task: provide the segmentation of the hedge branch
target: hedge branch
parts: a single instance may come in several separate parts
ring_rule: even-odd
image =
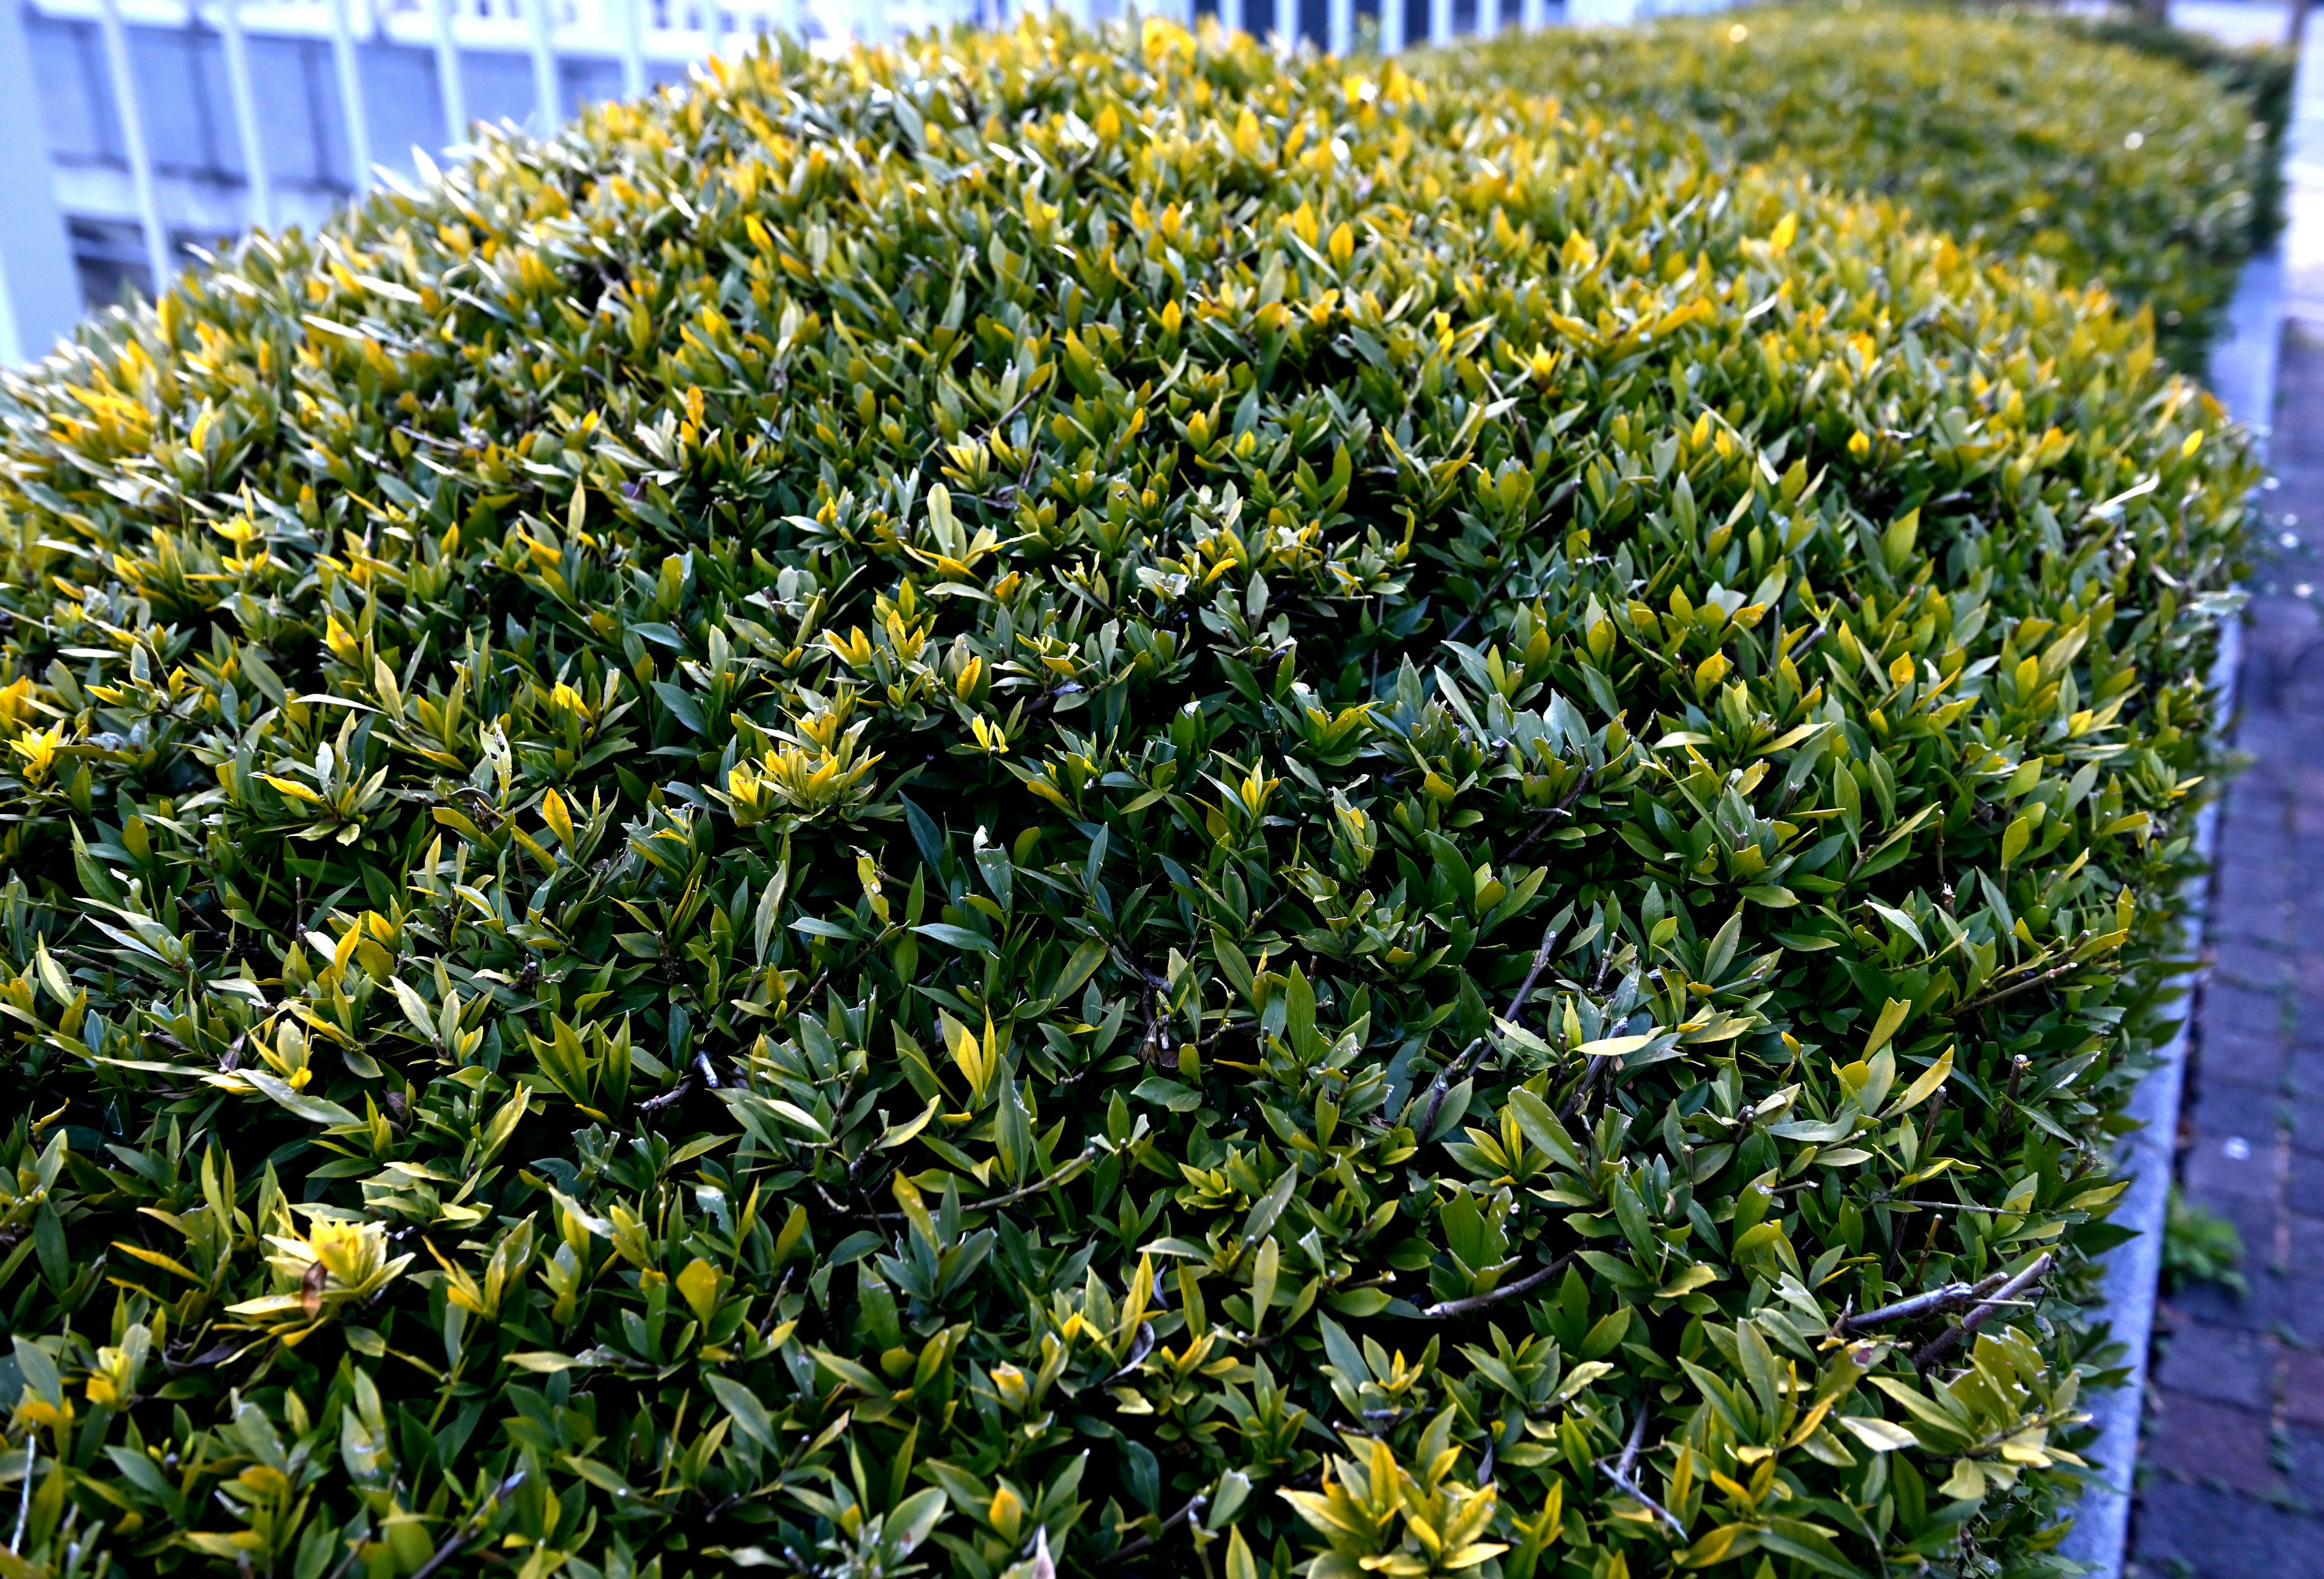
[[[1539,1286],[1569,1266],[1578,1252],[1569,1252],[1545,1267],[1513,1283],[1501,1286],[1485,1293],[1435,1304],[1420,1310],[1420,1318],[1427,1320],[1447,1319],[1516,1297]]]
[[[1841,1316],[1833,1331],[1840,1336],[1894,1322],[1908,1322],[1931,1314],[1941,1314],[1972,1305],[1993,1291],[2004,1281],[2005,1274],[1997,1274],[1978,1283],[1956,1282],[1860,1314]]]
[[[1480,1033],[1452,1063],[1439,1071],[1432,1085],[1430,1104],[1416,1138],[1424,1145],[1434,1131],[1435,1122],[1453,1076],[1464,1069],[1471,1058],[1485,1046],[1489,1036]],[[1559,933],[1554,924],[1546,929],[1527,974],[1517,989],[1503,1019],[1514,1021],[1519,1014],[1548,962]]]
[[[1504,862],[1512,862],[1531,851],[1549,832],[1556,818],[1570,815],[1570,808],[1593,780],[1596,768],[1585,767],[1558,804],[1545,810],[1526,836],[1504,856]]]
[[[1633,1470],[1642,1445],[1644,1433],[1650,1409],[1648,1402],[1642,1398],[1631,1433],[1618,1464],[1610,1465],[1600,1459],[1594,1465],[1607,1474],[1615,1485],[1668,1524],[1679,1539],[1685,1540],[1687,1533],[1685,1525],[1642,1489],[1633,1478]]]
[[[1126,1544],[1103,1560],[1107,1566],[1114,1566],[1155,1547],[1163,1536],[1189,1519],[1207,1505],[1207,1495],[1198,1492],[1162,1522],[1154,1533]]]
[[[1941,1334],[1914,1355],[1913,1362],[1917,1370],[1927,1370],[1984,1325],[1995,1312],[2016,1301],[2019,1295],[2046,1274],[2054,1260],[2053,1252],[2046,1252],[1976,1306],[1956,1325]]]
[[[2052,980],[2069,974],[2089,962],[2069,959],[2043,972],[1978,998],[1957,1005],[1944,1012],[1949,1019],[1970,1012],[2040,986]]]
[[[427,1579],[451,1560],[467,1541],[474,1538],[495,1508],[521,1484],[529,1472],[521,1465],[498,1485],[482,1505],[447,1536],[426,1563],[413,1574],[412,1579]]]
[[[1072,1180],[1095,1159],[1100,1148],[1093,1142],[1048,1176],[1008,1193],[963,1205],[960,1210],[964,1213],[983,1212],[1013,1204]],[[872,1214],[873,1220],[883,1222],[903,1222],[908,1214],[899,1211]]]

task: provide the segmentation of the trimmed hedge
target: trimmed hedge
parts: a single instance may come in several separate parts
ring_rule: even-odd
[[[2201,685],[2254,470],[2215,402],[2163,371],[2137,320],[1787,179],[1634,160],[1628,138],[1553,111],[1148,24],[1139,33],[968,35],[832,60],[762,53],[691,93],[597,109],[552,144],[500,138],[414,195],[380,194],[322,235],[263,237],[6,388],[0,997],[21,1103],[1,1142],[8,1458],[23,1519],[6,1574],[811,1572],[1589,1574],[2042,1572],[2076,1485],[2077,1393],[2105,1366],[2071,1300],[2113,1196],[2105,1131],[2162,1024],[2186,810],[2209,761]],[[1848,1316],[1960,1280],[1980,1290],[1864,1322]]]
[[[2074,35],[2126,46],[2206,76],[2226,91],[2245,99],[2265,130],[2265,154],[2253,178],[2253,251],[2271,245],[2282,222],[2282,144],[2291,119],[2299,57],[2289,46],[2263,44],[2236,45],[2131,10],[2089,14],[2052,14],[2052,22]]]
[[[2233,293],[2243,260],[2267,239],[2275,221],[2274,167],[2289,84],[2289,60],[2280,50],[2235,57],[2190,45],[2164,56],[2168,29],[2069,27],[2046,15],[1877,5],[1857,10],[1803,7],[1665,22],[1645,28],[1508,36],[1429,60],[1425,72],[1558,95],[1574,114],[1630,120],[1650,141],[1702,139],[1724,160],[1784,162],[1849,191],[1894,203],[1917,221],[1997,253],[2053,259],[2072,282],[2104,282],[2129,301],[2153,309],[2165,354],[2178,365],[2200,372],[2204,345]]]

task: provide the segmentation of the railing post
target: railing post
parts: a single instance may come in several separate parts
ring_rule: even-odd
[[[526,0],[531,22],[530,48],[536,99],[536,134],[544,137],[553,136],[561,124],[561,97],[553,40],[553,22],[549,9],[555,0]]]
[[[1430,0],[1429,14],[1429,42],[1432,46],[1441,48],[1450,44],[1453,35],[1453,10],[1452,0]]]
[[[354,188],[358,194],[369,192],[373,183],[373,163],[358,57],[347,11],[347,0],[330,0],[328,8],[338,88],[350,159],[354,165]]]
[[[1401,52],[1406,48],[1406,0],[1379,0],[1380,51],[1383,54],[1391,56]]]
[[[1476,15],[1476,30],[1479,37],[1489,39],[1499,32],[1501,27],[1501,11],[1499,0],[1477,0]]]
[[[469,118],[466,108],[464,85],[449,0],[430,0],[435,42],[437,75],[446,123],[447,145],[466,143],[469,134]]]
[[[270,230],[274,225],[271,175],[259,127],[246,42],[239,14],[240,0],[221,0],[220,21],[228,83],[244,162],[250,225]]]
[[[129,163],[155,299],[169,287],[174,274],[168,233],[161,214],[152,163],[125,32],[116,0],[102,0],[101,24],[111,82],[120,118],[125,156]]]
[[[1540,31],[1545,24],[1544,0],[1520,0],[1520,26],[1523,31],[1529,32]]]
[[[1326,48],[1333,56],[1345,56],[1352,51],[1354,25],[1354,12],[1353,0],[1329,0],[1327,14],[1327,32]]]
[[[624,97],[633,100],[642,97],[646,90],[646,76],[643,37],[646,0],[614,0],[620,8]]]
[[[0,160],[0,364],[17,365],[36,357],[69,332],[80,311],[79,290],[63,219],[56,199],[49,147],[19,0],[0,0],[0,147],[14,151]]]
[[[1277,53],[1287,57],[1296,51],[1298,41],[1298,0],[1274,0],[1273,31],[1275,35],[1275,47]]]

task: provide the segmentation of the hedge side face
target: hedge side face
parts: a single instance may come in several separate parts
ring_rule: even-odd
[[[1563,1574],[2036,1570],[2070,1481],[2077,1390],[2098,1367],[2070,1297],[2112,1196],[2103,1124],[2154,1039],[2190,789],[2206,767],[2200,685],[2254,473],[2219,411],[2110,306],[1766,175],[1714,176],[1511,98],[1452,97],[1157,26],[1106,38],[1038,29],[816,61],[761,55],[692,95],[598,110],[554,145],[501,140],[417,197],[383,196],[324,236],[265,239],[8,389],[0,993],[19,1101],[3,1143],[10,1464],[32,1458],[20,1565],[32,1574],[550,1572],[1059,1573]],[[1972,1340],[1915,1371],[1940,1318],[1827,1337],[1848,1307],[2035,1270]]]
[[[1439,58],[1430,70],[1557,95],[1573,114],[1630,120],[1649,140],[1699,135],[1724,159],[1785,163],[1845,190],[1895,204],[1915,221],[2002,254],[2052,259],[2073,282],[2103,281],[2130,302],[2152,307],[2166,353],[2179,365],[2200,370],[2204,343],[2233,293],[2241,263],[2257,243],[2276,150],[2251,100],[2214,78],[2136,49],[2079,35],[2040,16],[2015,21],[1953,11],[1870,8],[1857,14],[1817,9],[1752,11],[1748,16],[1678,21],[1645,28],[1514,37]]]

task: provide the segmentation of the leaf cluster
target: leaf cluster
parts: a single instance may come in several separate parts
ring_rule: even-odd
[[[1515,35],[1444,53],[1418,69],[1428,74],[1557,95],[1573,114],[1629,123],[1643,142],[1742,162],[1777,162],[1991,252],[2053,260],[2074,282],[2100,282],[2154,313],[2166,357],[2195,371],[2249,252],[2264,245],[2278,217],[2274,172],[2291,70],[2284,51],[2232,52],[2178,42],[2175,30],[1945,5],[1850,5],[1754,9],[1748,16],[1673,20],[1645,28]]]

